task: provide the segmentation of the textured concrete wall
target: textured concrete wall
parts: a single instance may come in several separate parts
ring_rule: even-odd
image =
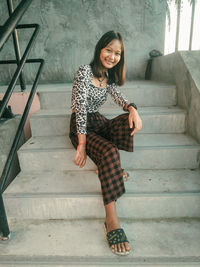
[[[157,58],[153,61],[152,78],[154,80],[158,80],[175,83],[177,87],[177,93],[178,105],[182,107],[187,110],[187,114],[186,131],[192,136],[200,143],[200,80],[200,67],[200,51],[192,51],[190,52],[187,51],[183,52],[179,52]]]
[[[33,57],[43,57],[46,61],[46,65],[42,77],[43,82],[71,82],[75,72],[80,64],[86,64],[90,62],[94,52],[94,46],[102,34],[110,30],[115,30],[120,32],[124,38],[126,50],[126,66],[128,79],[143,79],[149,52],[153,49],[157,49],[163,51],[164,44],[166,0],[67,0],[34,0],[22,21],[26,23],[39,23],[41,26],[41,31],[39,37],[31,55]],[[13,68],[0,67],[0,82],[3,83],[7,82],[11,73],[13,72]],[[14,56],[11,41],[5,47],[0,57],[9,59]],[[0,25],[4,22],[7,17],[6,1],[1,1],[0,6]],[[36,68],[34,65],[29,65],[25,68],[27,76],[33,79]],[[20,35],[20,42],[23,49],[30,34],[26,31],[24,36]],[[19,0],[14,1],[16,7]]]

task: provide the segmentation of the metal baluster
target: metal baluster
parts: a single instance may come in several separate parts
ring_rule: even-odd
[[[4,205],[2,194],[0,194],[0,231],[2,234],[2,236],[0,236],[0,240],[6,241],[7,240],[10,238],[10,232],[7,219]]]
[[[189,48],[190,52],[192,48],[192,44],[193,32],[194,21],[195,7],[195,1],[193,1],[192,6],[192,14],[191,19],[190,34]]]
[[[19,66],[21,58],[21,54],[19,44],[18,33],[16,29],[15,29],[12,35],[13,39],[14,48],[17,62],[18,67]],[[13,4],[12,0],[7,0],[7,3],[9,15],[10,17],[13,12],[14,11]],[[22,72],[19,77],[21,89],[21,91],[23,91],[27,88],[26,87],[24,80]]]
[[[175,51],[178,51],[179,38],[180,26],[180,20],[181,8],[182,0],[180,0],[178,1],[177,12],[177,23],[176,34],[176,38]]]

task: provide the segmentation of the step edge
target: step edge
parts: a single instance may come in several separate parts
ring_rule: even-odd
[[[4,255],[0,257],[1,263],[10,264],[15,263],[13,264],[20,263],[28,263],[27,267],[28,266],[34,263],[43,265],[48,264],[53,265],[62,264],[62,266],[66,266],[70,264],[73,266],[76,264],[78,265],[89,266],[93,264],[98,264],[103,267],[103,264],[107,264],[111,266],[132,266],[140,264],[147,266],[152,263],[155,264],[155,267],[163,264],[169,264],[169,266],[173,266],[170,264],[183,264],[188,267],[188,264],[191,264],[199,266],[200,260],[200,256],[195,256],[173,257],[166,256],[160,257],[147,257],[149,256],[143,257],[138,257],[130,256],[120,262],[118,258],[109,257],[111,258],[105,257],[94,257],[88,256],[84,257],[52,256],[51,255],[45,256],[31,256],[31,263],[30,261],[30,257],[21,255],[22,256],[8,255]],[[133,261],[134,258],[134,263]]]
[[[31,115],[31,119],[34,118],[34,119],[38,117],[56,117],[61,116],[65,117],[67,116],[71,116],[71,109],[66,110],[64,109],[42,109],[37,112]],[[174,108],[167,110],[167,107],[166,110],[155,110],[151,111],[145,110],[139,110],[140,114],[143,114],[144,116],[159,115],[169,115],[173,114],[173,115],[177,114],[186,115],[187,113],[188,112],[184,109],[178,109]],[[99,111],[104,115],[120,115],[120,111],[118,110],[113,110],[109,111]],[[54,114],[53,112],[58,112],[58,114]],[[149,114],[145,113],[148,112],[148,113]],[[122,110],[121,112],[123,112]]]
[[[148,150],[161,150],[166,149],[164,150],[180,149],[178,150],[187,149],[196,150],[200,150],[200,144],[196,144],[198,145],[185,145],[163,146],[134,146],[134,153],[135,151]],[[22,146],[18,151],[18,153],[30,153],[45,152],[50,151],[48,152],[61,151],[67,151],[72,150],[70,151],[75,151],[75,149],[71,148],[58,148],[54,147],[50,148],[33,148],[31,149],[27,147],[26,148]],[[124,151],[122,150],[121,150],[119,151]]]
[[[4,192],[4,198],[8,199],[13,198],[44,198],[48,199],[54,197],[58,199],[61,198],[93,198],[95,197],[102,198],[102,196],[101,192],[96,193],[98,192],[77,193],[61,193],[63,192],[57,193],[32,193],[34,192],[28,193],[8,193]],[[127,198],[153,198],[151,197],[158,198],[178,198],[182,197],[187,198],[200,198],[200,191],[195,192],[193,191],[191,192],[170,192],[172,193],[167,192],[153,193],[155,192],[150,193],[140,192],[142,193],[136,192],[126,192],[126,194],[122,197]]]

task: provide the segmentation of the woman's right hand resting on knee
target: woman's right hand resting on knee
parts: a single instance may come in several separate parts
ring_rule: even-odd
[[[85,149],[85,145],[83,144],[79,144],[77,148],[75,157],[74,162],[75,164],[81,168],[85,165],[87,157]]]
[[[81,169],[86,163],[87,156],[86,153],[86,136],[83,134],[78,134],[79,145],[77,147],[76,153],[74,161],[75,165],[79,166]]]

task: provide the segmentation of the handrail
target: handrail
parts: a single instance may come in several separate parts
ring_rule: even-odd
[[[0,189],[0,193],[2,194],[4,190],[5,182],[6,184],[6,179],[9,173],[10,168],[19,143],[21,135],[23,131],[24,126],[33,100],[33,98],[35,94],[39,78],[41,72],[44,64],[44,60],[42,59],[35,59],[33,60],[29,60],[29,63],[40,63],[40,65],[32,88],[25,108],[16,133],[12,146],[9,154],[3,171],[1,176]]]
[[[4,25],[0,28],[0,52],[3,46],[6,42],[20,21],[23,15],[26,11],[30,5],[32,1],[33,0],[22,0],[20,3],[9,18],[7,20]]]
[[[31,28],[35,27],[35,31],[34,31],[30,40],[19,64],[14,74],[10,84],[6,92],[2,101],[2,105],[0,107],[0,119],[2,115],[6,106],[7,105],[13,91],[16,84],[18,78],[23,68],[27,58],[33,45],[39,31],[39,27],[41,27],[37,24],[23,24],[25,25],[21,25],[17,26],[18,29],[25,28]]]
[[[21,18],[29,6],[32,0],[22,0],[18,6],[13,13],[10,13],[10,17],[0,29],[0,51],[5,43],[9,37],[16,29],[33,28],[35,29],[30,39],[21,60],[15,52],[16,60],[4,60],[0,61],[0,64],[17,64],[17,67],[1,103],[0,108],[0,119],[9,100],[11,96],[18,79],[22,72],[25,63],[40,63],[31,91],[22,116],[14,139],[5,165],[2,174],[0,182],[0,234],[2,231],[3,237],[0,236],[0,240],[5,240],[9,239],[10,233],[5,209],[2,195],[4,191],[7,182],[7,178],[20,140],[24,127],[36,90],[38,83],[44,64],[44,59],[27,59],[31,49],[35,41],[39,31],[40,26],[37,24],[26,24],[18,25]]]

